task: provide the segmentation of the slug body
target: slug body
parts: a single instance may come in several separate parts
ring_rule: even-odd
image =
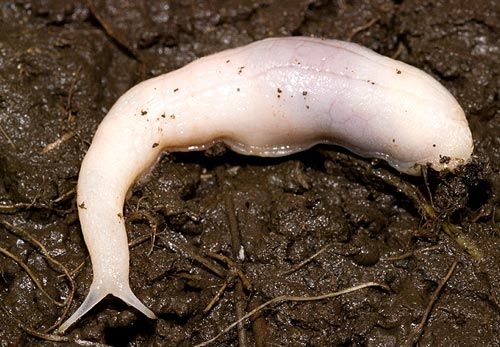
[[[455,99],[441,84],[421,70],[378,54],[368,49],[352,43],[301,37],[289,37],[264,40],[199,59],[176,71],[142,82],[125,93],[115,104],[101,123],[81,167],[78,183],[77,200],[82,231],[91,257],[94,278],[88,296],[78,310],[61,326],[60,331],[64,331],[108,294],[117,296],[152,319],[156,316],[132,294],[129,284],[129,254],[125,225],[122,214],[126,193],[142,173],[152,166],[163,150],[184,151],[205,149],[217,141],[223,141],[235,151],[246,155],[269,156],[282,156],[306,149],[318,143],[329,143],[341,145],[362,156],[380,158],[401,172],[418,175],[422,166],[428,165],[437,170],[452,169],[468,160],[473,148],[472,137],[463,111]]]

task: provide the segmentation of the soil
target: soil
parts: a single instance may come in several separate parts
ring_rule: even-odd
[[[313,296],[334,292],[373,280],[388,287],[374,287],[318,301],[276,303],[259,312],[258,316],[220,336],[213,346],[245,346],[500,346],[500,107],[500,1],[414,0],[387,1],[258,0],[70,1],[59,0],[5,1],[0,2],[0,275],[0,346],[103,344],[118,346],[190,346],[213,338],[240,315],[280,295]],[[240,156],[219,145],[205,152],[166,154],[146,181],[135,187],[124,211],[131,248],[131,284],[136,295],[160,317],[151,321],[113,297],[107,298],[60,338],[52,330],[62,317],[74,311],[85,297],[92,279],[91,266],[78,222],[75,189],[80,164],[97,127],[115,100],[138,81],[174,70],[199,57],[271,36],[309,35],[353,41],[423,69],[443,83],[457,97],[467,115],[476,146],[472,162],[454,173],[428,172],[426,179],[400,175],[382,162],[364,160],[336,146],[318,146],[303,153],[275,160]],[[204,309],[219,292],[221,296],[208,311]],[[72,273],[74,293],[64,269]],[[236,257],[243,248],[245,259]]]

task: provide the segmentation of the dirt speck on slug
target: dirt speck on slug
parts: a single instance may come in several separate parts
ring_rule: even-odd
[[[448,156],[440,156],[440,158],[439,163],[444,164],[448,164],[451,160],[452,159]]]
[[[255,158],[235,154],[219,144],[204,152],[165,154],[147,177],[131,189],[121,217],[126,225],[130,244],[131,283],[135,293],[161,318],[151,322],[117,299],[107,298],[68,332],[82,340],[115,346],[148,344],[162,346],[194,345],[214,336],[235,320],[237,302],[247,309],[281,295],[311,296],[332,292],[370,280],[384,282],[391,290],[369,289],[317,302],[279,304],[245,325],[249,345],[260,338],[264,345],[355,345],[402,346],[422,317],[434,291],[455,259],[460,262],[435,302],[417,344],[423,346],[490,346],[498,344],[499,317],[500,209],[500,169],[498,75],[499,3],[494,1],[356,1],[291,1],[233,0],[212,3],[188,0],[177,6],[165,6],[165,1],[91,1],[68,2],[27,0],[2,7],[0,19],[0,219],[23,229],[47,248],[48,253],[75,275],[76,290],[70,313],[81,303],[93,278],[78,220],[78,210],[87,206],[76,203],[76,184],[82,159],[102,118],[121,94],[140,81],[181,67],[197,58],[269,36],[298,35],[347,39],[424,69],[442,82],[465,108],[476,144],[474,161],[454,173],[429,171],[426,180],[398,174],[382,161],[374,164],[335,146],[321,146],[284,158]],[[64,311],[48,300],[18,264],[0,254],[0,304],[28,327],[41,331],[51,326]],[[24,260],[52,298],[63,301],[70,289],[58,267],[52,267],[36,245],[0,224],[2,236],[0,246]],[[6,345],[52,344],[24,332],[12,317],[0,309],[0,340]],[[450,223],[481,251],[484,259],[477,261],[438,226]],[[44,155],[37,150],[69,130],[79,133]],[[438,219],[424,217],[411,192],[432,202]],[[238,332],[234,329],[215,342],[222,347],[238,345]],[[223,66],[241,75],[237,88],[245,88],[244,60]],[[238,292],[234,268],[241,272],[251,283],[251,291]],[[314,115],[314,90],[298,91],[308,100],[303,111]],[[230,283],[210,311],[204,315],[203,310],[225,283]],[[220,271],[219,276],[192,257],[195,253]],[[236,268],[210,256],[211,252],[234,261]],[[290,59],[295,68],[308,68],[298,60]],[[180,96],[174,85],[164,95]],[[245,250],[244,262],[237,259],[240,248]],[[162,123],[169,132],[176,121]],[[176,118],[167,110],[160,118]],[[356,75],[351,65],[343,73]],[[312,261],[299,265],[320,251]],[[396,69],[394,79],[403,73]]]

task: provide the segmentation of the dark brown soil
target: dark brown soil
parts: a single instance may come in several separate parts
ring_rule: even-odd
[[[329,293],[369,281],[385,283],[390,289],[370,288],[323,301],[276,304],[261,312],[260,318],[245,322],[240,336],[235,328],[217,340],[216,346],[239,346],[246,332],[247,346],[395,346],[415,342],[420,346],[500,346],[500,111],[500,2],[492,0],[400,1],[253,0],[75,1],[54,0],[4,1],[0,5],[0,306],[0,346],[69,344],[82,340],[112,345],[190,346],[211,338],[254,306],[281,295],[311,296]],[[52,326],[65,311],[49,300],[11,254],[27,265],[48,295],[62,302],[72,291],[60,268],[29,237],[37,240],[73,274],[76,290],[69,311],[73,313],[87,293],[93,274],[78,222],[74,191],[80,163],[98,125],[115,100],[138,81],[176,69],[196,58],[270,36],[311,35],[354,41],[424,69],[443,83],[458,98],[469,119],[476,146],[473,163],[452,174],[430,172],[426,180],[399,175],[384,164],[361,159],[336,146],[319,146],[301,154],[279,159],[265,159],[239,156],[219,146],[205,153],[169,154],[157,165],[148,182],[136,187],[124,210],[131,246],[131,284],[137,296],[160,317],[153,322],[114,298],[106,299],[69,330],[66,342],[53,343],[54,336],[34,336]],[[252,286],[246,289],[232,267],[210,256],[209,251],[233,259]],[[203,311],[225,282],[228,286],[208,314]],[[286,272],[323,248],[322,254],[293,272]],[[430,311],[417,337],[416,330],[428,307]],[[201,258],[218,268],[218,275],[200,262]],[[156,226],[158,234],[153,248],[149,237]],[[445,276],[454,262],[458,263],[447,282]],[[243,247],[244,261],[233,257]],[[435,212],[429,212],[431,197]]]

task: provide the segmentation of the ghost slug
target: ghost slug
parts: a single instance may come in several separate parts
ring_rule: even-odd
[[[266,39],[199,59],[178,70],[145,81],[132,88],[119,98],[99,126],[81,166],[77,191],[77,202],[82,232],[91,257],[94,278],[87,297],[74,314],[60,327],[59,332],[63,332],[108,294],[112,294],[151,318],[156,316],[132,292],[129,285],[129,255],[126,232],[122,212],[127,191],[142,173],[153,165],[162,151],[187,151],[204,149],[221,140],[235,151],[246,155],[281,156],[304,150],[318,143],[338,144],[364,157],[381,158],[403,173],[419,175],[421,166],[427,165],[436,170],[450,169],[467,162],[473,150],[472,138],[464,112],[455,99],[440,83],[419,69],[383,56],[354,43],[303,37]]]

